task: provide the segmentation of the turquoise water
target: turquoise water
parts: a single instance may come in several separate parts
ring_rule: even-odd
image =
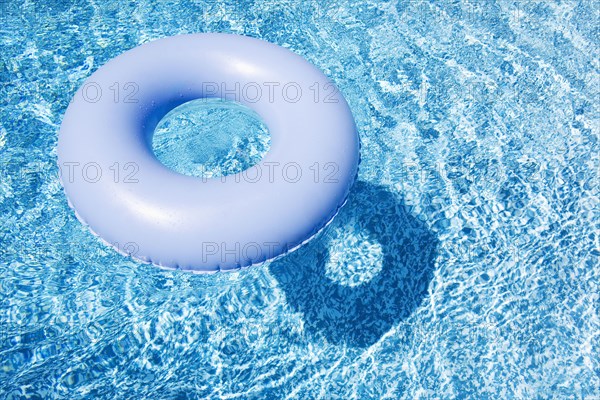
[[[134,2],[56,1],[45,4],[29,1],[0,0],[0,398],[154,398],[495,399],[596,399],[600,397],[599,239],[600,7],[596,1],[501,1],[297,2],[143,1]],[[201,276],[165,271],[126,259],[104,245],[76,220],[60,187],[56,162],[57,134],[64,111],[80,83],[110,58],[150,40],[180,33],[217,31],[250,35],[287,47],[311,61],[336,82],[352,108],[361,137],[362,160],[359,178],[347,203],[333,223],[313,241],[280,261],[238,273]],[[254,163],[267,141],[232,142],[243,151],[238,161]],[[189,148],[155,138],[156,152],[189,154]]]
[[[200,177],[207,179],[239,173],[259,163],[270,149],[270,134],[268,128],[256,112],[236,102],[215,98],[205,98],[187,102],[169,112],[159,122],[154,132],[152,143],[154,153],[163,164],[182,174]]]

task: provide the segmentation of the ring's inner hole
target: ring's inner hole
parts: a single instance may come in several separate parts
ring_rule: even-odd
[[[158,124],[155,130],[152,142],[154,154],[166,166],[182,174],[209,178],[237,174],[259,163],[269,150],[270,144],[270,135],[266,126],[258,114],[249,108],[236,102],[220,99],[199,99],[184,103],[169,112]]]

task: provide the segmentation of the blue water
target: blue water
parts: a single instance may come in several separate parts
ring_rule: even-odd
[[[257,113],[237,102],[215,98],[204,98],[188,102],[172,110],[160,120],[154,132],[152,143],[154,153],[163,164],[182,174],[207,178],[214,178],[239,173],[259,163],[270,148],[270,134],[268,128]]]
[[[600,240],[599,236],[600,4],[594,0],[549,2],[527,1],[258,2],[246,1],[0,1],[0,398],[144,398],[453,399],[600,399]],[[105,246],[74,218],[59,183],[56,162],[57,132],[69,101],[82,81],[112,57],[150,40],[180,33],[213,31],[246,34],[287,47],[313,62],[334,80],[351,105],[362,140],[362,161],[359,180],[337,218],[319,237],[286,258],[239,273],[202,276],[166,271],[132,261]],[[266,142],[248,140],[240,146],[253,154],[237,161],[255,163]],[[215,174],[224,171],[210,159],[188,161],[212,163]],[[169,140],[154,145],[170,155]],[[171,149],[185,154],[186,148],[173,142]]]

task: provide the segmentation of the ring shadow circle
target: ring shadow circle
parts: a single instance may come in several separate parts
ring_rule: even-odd
[[[330,343],[345,344],[355,347],[367,347],[376,342],[397,323],[407,318],[421,303],[427,294],[429,284],[432,278],[437,248],[439,241],[420,220],[409,214],[402,200],[382,186],[358,180],[353,187],[346,203],[334,220],[319,236],[295,252],[271,264],[270,269],[285,293],[288,303],[294,310],[303,314],[306,329],[312,333],[321,333]],[[380,272],[369,281],[356,286],[346,286],[333,281],[326,276],[326,265],[329,259],[329,251],[332,230],[349,228],[365,230],[373,240],[379,241],[383,254],[383,264]]]

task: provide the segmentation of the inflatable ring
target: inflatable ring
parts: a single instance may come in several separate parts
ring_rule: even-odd
[[[344,98],[322,72],[293,52],[261,40],[229,34],[196,34],[175,36],[151,42],[126,52],[103,65],[80,87],[66,112],[59,132],[58,155],[61,181],[70,204],[79,219],[94,233],[121,253],[167,268],[201,272],[239,269],[275,258],[296,248],[311,238],[331,220],[342,205],[357,174],[359,158],[359,139],[351,112]],[[151,146],[153,131],[163,116],[178,105],[198,98],[218,98],[234,100],[256,111],[268,127],[271,137],[271,147],[261,162],[238,174],[211,179],[182,175],[168,168],[155,157]]]

